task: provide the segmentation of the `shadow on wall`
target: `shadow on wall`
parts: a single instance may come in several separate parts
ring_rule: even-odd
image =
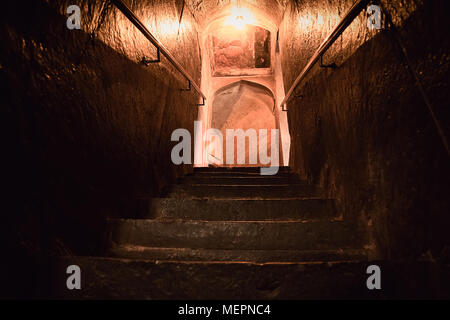
[[[388,31],[382,31],[361,46],[334,70],[326,70],[315,67],[308,80],[296,89],[303,94],[303,100],[291,100],[288,114],[292,139],[291,158],[294,169],[303,175],[311,182],[323,186],[329,195],[338,199],[344,218],[360,222],[361,227],[367,228],[377,249],[377,258],[406,259],[432,259],[449,262],[449,249],[450,207],[448,196],[450,189],[450,169],[449,160],[426,107],[404,62],[399,50]],[[448,82],[450,78],[449,39],[446,30],[449,1],[430,1],[423,5],[404,22],[401,34],[430,99],[449,136],[450,113],[448,107],[450,100]],[[302,50],[304,44],[299,40],[292,43],[282,43],[282,51],[289,52],[296,50],[296,55],[283,57],[283,67],[285,79],[295,79],[296,61],[306,61],[311,57]],[[354,28],[343,34],[344,39],[335,45],[348,42],[350,38],[359,40],[366,30]],[[292,11],[282,27],[285,31],[292,29],[298,18]],[[294,38],[312,42],[310,33],[304,37],[298,30]],[[399,9],[402,1],[393,1],[391,5]],[[335,58],[330,52],[326,58],[332,62]],[[316,34],[327,34],[322,30]],[[325,23],[323,28],[331,28]]]
[[[197,114],[195,93],[180,91],[187,83],[167,61],[147,67],[143,66],[112,49],[109,44],[93,39],[83,31],[66,29],[66,16],[60,15],[55,7],[61,3],[29,0],[25,11],[21,2],[7,2],[2,11],[0,34],[2,39],[0,81],[4,94],[1,108],[6,151],[3,160],[8,169],[4,178],[9,190],[2,216],[1,243],[7,247],[5,253],[11,266],[7,265],[13,289],[8,295],[33,295],[17,282],[15,261],[23,261],[24,268],[33,269],[37,261],[48,254],[72,254],[93,255],[99,252],[105,217],[134,217],[139,209],[135,197],[157,195],[165,184],[170,184],[178,176],[191,169],[172,165],[170,151],[174,144],[170,140],[171,132],[178,127],[191,130]],[[200,75],[200,62],[197,43],[187,34],[183,43],[190,44],[183,52],[196,67],[190,74]],[[113,27],[100,30],[106,40],[119,41]],[[102,1],[98,1],[92,8],[101,7]],[[24,286],[32,285],[32,281],[24,280]],[[91,17],[95,12],[82,12]]]

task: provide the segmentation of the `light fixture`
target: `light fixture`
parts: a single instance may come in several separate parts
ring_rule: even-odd
[[[250,10],[246,8],[242,8],[240,4],[240,1],[238,1],[236,6],[231,9],[231,14],[227,17],[225,21],[225,25],[228,25],[233,26],[237,29],[240,30],[244,29],[247,24],[254,24],[255,22],[254,16]]]

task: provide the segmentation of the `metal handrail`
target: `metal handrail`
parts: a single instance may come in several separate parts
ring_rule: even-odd
[[[140,20],[122,0],[110,0],[141,32],[157,49],[159,54],[159,50],[167,59],[189,82],[189,89],[193,87],[196,92],[203,98],[203,106],[206,99],[206,97],[202,92],[199,86],[175,58],[159,40],[155,38]]]
[[[365,7],[369,2],[371,0],[358,0],[350,9],[348,12],[336,27],[321,44],[302,71],[296,79],[290,88],[280,105],[283,111],[288,111],[282,108],[291,97],[299,83],[305,78],[307,74],[329,48],[346,29],[360,13]]]

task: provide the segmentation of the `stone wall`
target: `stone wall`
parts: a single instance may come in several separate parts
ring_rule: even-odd
[[[448,202],[450,161],[425,104],[407,68],[400,50],[389,31],[369,31],[366,25],[366,12],[362,12],[324,56],[324,64],[336,63],[339,67],[333,70],[315,67],[305,81],[297,87],[297,93],[302,95],[303,99],[293,98],[287,106],[291,137],[291,166],[311,182],[323,186],[327,194],[338,199],[340,209],[346,219],[357,222],[369,232],[372,246],[376,245],[373,258],[447,260],[450,240],[448,235],[450,206]],[[450,60],[447,15],[450,9],[447,1],[384,1],[383,5],[392,14],[395,25],[399,28],[404,43],[446,134],[450,138],[449,90],[448,85]],[[292,1],[288,7],[280,29],[282,65],[286,92],[318,47],[352,5],[354,0],[320,1]]]
[[[142,57],[155,58],[156,50],[115,7],[109,7],[99,0],[77,1],[11,1],[4,4],[1,13],[0,79],[3,91],[2,116],[5,180],[8,189],[6,205],[2,211],[2,243],[7,245],[6,255],[11,254],[11,261],[17,263],[22,259],[29,262],[48,253],[96,254],[100,249],[104,217],[134,217],[137,211],[135,197],[158,195],[164,186],[192,168],[173,166],[169,155],[175,142],[170,141],[171,132],[178,127],[192,130],[197,115],[199,98],[195,91],[181,92],[189,84],[163,56],[161,63],[145,66],[139,63]],[[173,54],[193,77],[199,83],[201,63],[196,24],[187,8],[182,9],[183,1],[128,1],[132,8],[154,34]],[[66,8],[74,3],[81,7],[81,30],[69,30],[66,26]],[[178,29],[181,11],[183,15]]]

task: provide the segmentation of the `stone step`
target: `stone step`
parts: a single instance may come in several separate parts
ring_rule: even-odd
[[[293,250],[218,250],[206,249],[172,248],[149,247],[125,245],[109,247],[107,255],[111,257],[134,259],[138,259],[168,261],[230,261],[253,262],[263,263],[272,262],[290,262],[323,261],[362,261],[367,260],[367,253],[361,249],[331,250],[311,250],[307,251]]]
[[[259,171],[255,172],[235,171],[229,171],[231,172],[223,171],[219,171],[209,172],[203,171],[197,172],[199,171],[195,171],[192,173],[188,175],[191,175],[208,177],[211,176],[234,177],[273,177],[289,177],[296,176],[295,174],[288,172],[278,172],[277,174],[273,175],[261,175]]]
[[[393,263],[384,261],[279,263],[260,264],[240,262],[204,262],[156,261],[74,256],[72,257],[52,257],[48,266],[35,272],[46,272],[39,277],[52,279],[50,289],[44,293],[51,299],[116,299],[225,300],[272,300],[279,299],[290,300],[313,299],[449,299],[450,275],[449,266],[428,262]],[[367,267],[373,264],[378,265],[382,271],[382,290],[368,290],[366,283],[368,278]],[[68,290],[66,284],[68,276],[66,270],[69,265],[78,265],[82,273],[81,290]],[[220,313],[214,319],[220,317]]]
[[[152,220],[110,219],[108,223],[108,246],[117,245],[132,245],[152,247],[190,248],[203,249],[275,250],[319,250],[353,248],[357,247],[362,244],[361,238],[353,227],[341,221],[233,221],[169,220]]]
[[[202,184],[211,185],[276,185],[297,184],[301,184],[306,185],[306,181],[302,181],[296,176],[289,175],[283,176],[269,176],[251,175],[253,176],[246,175],[242,176],[230,175],[203,175],[195,174],[193,175],[188,175],[178,180],[178,184],[196,185]]]
[[[260,174],[261,170],[261,167],[197,167],[195,168],[194,169],[194,173],[199,173],[203,172],[208,173],[215,173],[219,172],[223,173],[253,173]],[[291,173],[291,171],[290,167],[288,167],[282,166],[278,168],[278,173]]]
[[[239,221],[278,220],[314,220],[335,218],[337,215],[334,199],[313,198],[307,199],[282,199],[255,200],[201,199],[169,198],[153,198],[149,200],[149,212],[142,218],[167,218],[216,221],[224,220]]]
[[[301,184],[295,185],[288,184],[282,185],[222,185],[192,184],[194,185],[175,185],[165,192],[165,197],[186,198],[209,199],[270,199],[303,198],[317,197],[320,193],[315,186],[305,185]]]

